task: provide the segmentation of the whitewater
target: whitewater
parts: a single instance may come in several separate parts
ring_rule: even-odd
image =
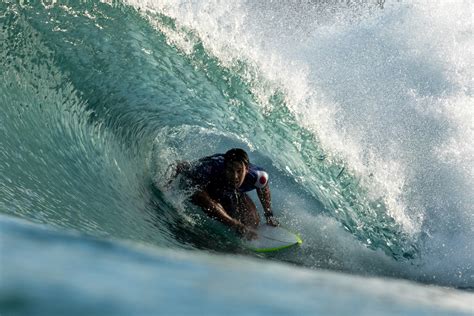
[[[474,194],[473,6],[470,1],[218,1],[129,0],[125,1],[3,1],[0,5],[0,309],[1,315],[48,315],[249,314],[474,315]],[[188,203],[186,193],[170,182],[170,166],[178,160],[192,160],[236,147],[248,150],[251,161],[269,171],[274,213],[283,225],[302,235],[302,246],[269,255],[257,255],[243,248],[236,235]]]

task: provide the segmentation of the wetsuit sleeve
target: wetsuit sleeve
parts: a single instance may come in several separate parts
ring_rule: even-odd
[[[263,188],[267,186],[269,177],[267,172],[263,170],[255,170],[255,182],[254,184],[255,188]]]
[[[245,192],[250,191],[256,189],[261,189],[267,186],[269,177],[268,173],[263,169],[257,166],[250,164],[249,167],[249,171],[245,179],[243,184],[240,188],[240,191]]]

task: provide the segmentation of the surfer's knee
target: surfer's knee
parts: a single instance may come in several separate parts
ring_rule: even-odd
[[[248,212],[257,212],[255,203],[253,201],[248,195],[244,193],[243,196],[243,201],[246,208]]]
[[[258,226],[260,222],[260,220],[255,203],[252,200],[248,195],[244,193],[243,195],[242,202],[244,202],[240,205],[240,209],[239,212],[241,215],[241,221],[246,225],[248,225],[254,227]]]

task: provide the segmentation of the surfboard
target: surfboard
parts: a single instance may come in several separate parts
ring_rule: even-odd
[[[268,225],[264,224],[259,226],[256,231],[258,235],[256,239],[250,240],[245,240],[244,243],[245,247],[251,250],[258,252],[272,252],[281,250],[298,245],[302,244],[301,238],[296,234],[282,227],[275,227]]]

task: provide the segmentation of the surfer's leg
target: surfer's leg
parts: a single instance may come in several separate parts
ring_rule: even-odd
[[[215,196],[216,201],[217,201],[223,206],[226,211],[232,218],[236,219],[242,223],[247,226],[254,227],[258,227],[260,219],[255,205],[249,196],[245,193],[234,191],[232,192],[224,192],[220,194]]]
[[[247,226],[253,227],[257,227],[259,225],[260,219],[255,205],[251,198],[245,193],[239,193],[239,201],[237,210],[236,214],[238,220]]]

